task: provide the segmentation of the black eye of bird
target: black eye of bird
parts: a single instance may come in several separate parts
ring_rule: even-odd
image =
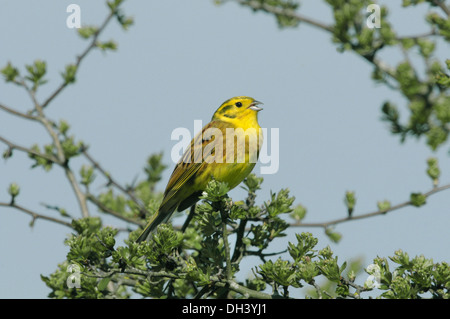
[[[237,102],[234,104],[238,107],[241,107],[242,105],[242,103],[241,102]]]

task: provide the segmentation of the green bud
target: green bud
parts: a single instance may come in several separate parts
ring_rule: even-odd
[[[377,206],[380,212],[381,211],[388,211],[386,210],[390,209],[391,205],[390,201],[386,200],[382,201],[378,201],[377,203]]]
[[[5,77],[5,81],[7,82],[11,82],[15,80],[15,79],[19,74],[19,73],[18,69],[12,66],[10,62],[8,62],[8,64],[2,69],[0,71],[3,75]]]
[[[60,133],[64,135],[66,135],[66,134],[70,127],[68,123],[64,120],[60,120],[58,130],[59,128]]]
[[[435,187],[437,186],[439,181],[440,171],[438,164],[438,159],[433,157],[427,160],[427,164],[428,166],[427,171],[426,171],[428,175],[432,180]]]
[[[111,234],[110,234],[103,239],[105,244],[109,249],[113,249],[113,248],[115,244],[115,239],[113,235]]]
[[[80,174],[82,178],[81,182],[82,184],[87,186],[92,183],[95,177],[94,172],[93,166],[83,165],[80,170]]]
[[[413,47],[415,43],[414,39],[409,38],[405,38],[401,40],[401,43],[404,49],[407,50]]]
[[[425,204],[426,202],[426,196],[421,193],[412,193],[410,197],[411,204],[414,206],[419,207]]]
[[[394,252],[395,255],[389,258],[394,262],[403,266],[409,266],[410,264],[410,259],[408,253],[405,252],[401,250],[398,250]]]
[[[12,157],[13,153],[12,148],[10,148],[6,149],[3,153],[3,155],[2,155],[5,160],[11,157]]]
[[[335,291],[339,296],[341,296],[345,297],[349,295],[349,286],[344,284],[338,284]]]
[[[25,66],[29,74],[29,75],[24,78],[34,83],[33,84],[32,90],[35,91],[39,85],[45,84],[47,81],[43,79],[43,78],[46,73],[46,62],[41,60],[36,60],[33,65],[27,65]]]
[[[20,187],[16,183],[12,183],[9,185],[8,192],[11,196],[14,201],[15,196],[16,197],[17,197],[20,191]]]
[[[81,151],[83,144],[82,142],[77,142],[75,145],[74,138],[72,137],[67,137],[69,138],[65,138],[61,143],[61,146],[63,150],[65,157],[68,159],[75,156],[79,155]]]
[[[77,70],[77,66],[73,64],[66,65],[65,72],[62,72],[61,75],[63,78],[65,83],[67,84],[74,83],[76,79],[75,77],[76,75]]]
[[[254,173],[250,174],[244,179],[244,185],[246,185],[246,190],[254,193],[257,189],[258,190],[262,188],[260,187],[263,181],[263,178],[261,177],[257,177]]]
[[[427,139],[427,143],[431,148],[433,151],[435,150],[448,139],[448,132],[445,130],[440,126],[433,125],[426,134]]]
[[[125,0],[110,0],[112,1],[107,1],[107,4],[108,6],[113,12],[117,10],[118,6]]]
[[[331,246],[326,246],[326,247],[322,249],[318,252],[319,256],[323,257],[325,259],[330,259],[332,257],[333,253],[330,247]]]
[[[96,46],[102,50],[104,51],[108,50],[112,50],[113,51],[117,50],[117,43],[112,40],[105,42],[96,42]]]
[[[353,269],[351,270],[347,273],[347,277],[350,282],[354,282],[356,278],[356,274],[354,270]]]
[[[349,217],[351,216],[354,209],[356,203],[355,192],[349,191],[347,191],[345,195],[344,202],[347,207]]]
[[[217,181],[213,179],[208,183],[206,188],[203,192],[201,197],[199,198],[204,199],[214,202],[217,202],[221,200],[227,193],[229,190],[227,183]]]
[[[435,48],[435,43],[423,38],[419,38],[418,40],[417,38],[417,43],[420,49],[420,53],[426,58],[428,58],[433,52]]]

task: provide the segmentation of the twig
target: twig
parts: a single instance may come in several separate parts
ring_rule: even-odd
[[[62,164],[58,159],[52,156],[49,156],[45,154],[40,153],[28,148],[21,146],[10,141],[0,136],[0,142],[2,142],[8,146],[11,150],[15,150],[15,149],[32,155],[46,159],[48,161],[61,166]]]
[[[18,111],[6,106],[2,104],[0,104],[0,109],[1,109],[7,112],[16,116],[18,116],[27,119],[36,121],[37,119],[37,117],[24,113]]]
[[[437,0],[433,0],[432,3],[437,6],[441,8],[446,14],[448,16],[450,16],[450,8],[446,6],[446,5],[444,1]]]
[[[143,216],[147,216],[148,212],[144,205],[142,204],[141,200],[137,198],[131,189],[127,189],[120,185],[98,162],[88,153],[87,148],[88,147],[83,147],[82,149],[82,153],[86,158],[93,166],[96,169],[108,180],[108,185],[112,185],[114,186],[125,194],[127,194],[133,202],[137,204],[140,212]]]
[[[101,33],[106,27],[115,14],[115,11],[111,11],[103,23],[99,28],[94,34],[90,43],[88,47],[77,57],[75,65],[77,70],[79,66],[84,59],[92,49],[96,47],[97,41],[98,38]],[[58,96],[63,89],[68,85],[68,82],[64,81],[42,104],[42,108],[45,108],[54,98]]]
[[[320,227],[327,228],[332,225],[334,225],[345,222],[356,220],[363,219],[375,216],[382,215],[386,214],[404,207],[413,205],[411,201],[408,201],[401,203],[384,210],[379,210],[372,212],[360,215],[346,217],[333,220],[326,222],[310,223],[306,223],[298,222],[290,224],[290,226],[297,227]],[[450,188],[450,184],[439,187],[436,187],[426,193],[423,194],[424,197],[427,198],[437,193]]]
[[[242,5],[247,6],[254,10],[259,10],[276,15],[284,16],[296,20],[325,31],[337,36],[334,31],[334,27],[304,16],[299,14],[295,10],[289,9],[285,9],[274,6],[264,3],[260,1],[253,0],[249,1],[243,0],[224,0],[221,2],[236,2]],[[375,54],[378,49],[375,48],[372,54],[368,55],[357,51],[355,46],[351,46],[352,51],[360,56],[394,79],[396,79],[395,69],[391,67],[384,62],[376,58],[375,59]],[[444,12],[446,8],[442,3],[437,4],[442,7],[443,7]]]
[[[109,208],[102,203],[93,195],[87,192],[86,196],[88,200],[94,204],[101,210],[104,212],[116,217],[127,222],[132,223],[136,225],[144,227],[145,223],[141,221],[128,217],[124,216],[120,213],[113,210]]]
[[[231,266],[232,268],[230,254],[230,249],[228,241],[228,237],[227,224],[228,215],[224,208],[222,207],[221,206],[220,212],[222,216],[222,233],[224,245],[225,254],[226,270],[226,277],[229,282],[232,278],[232,271]]]
[[[244,286],[239,285],[239,284],[232,280],[230,280],[225,284],[221,282],[216,282],[216,286],[220,286],[224,287],[227,286],[232,290],[241,294],[246,298],[265,299],[272,299],[272,296],[266,293],[261,292],[250,289]]]
[[[301,15],[297,13],[293,10],[280,8],[269,5],[260,1],[230,0],[225,1],[232,1],[237,2],[242,5],[248,6],[255,10],[262,10],[266,12],[275,14],[276,15],[281,15],[287,17],[292,18],[298,21],[303,22],[312,26],[331,32],[333,32],[333,28],[330,26],[310,18]]]
[[[0,202],[0,206],[5,207],[10,207],[18,210],[28,214],[32,216],[33,220],[41,219],[50,221],[66,226],[70,228],[73,228],[71,223],[55,218],[39,214],[35,212],[20,205],[18,205],[14,203],[8,203]]]

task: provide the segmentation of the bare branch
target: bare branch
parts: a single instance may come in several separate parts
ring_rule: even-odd
[[[2,142],[9,146],[10,149],[12,150],[16,149],[35,156],[43,158],[49,161],[58,165],[63,168],[72,188],[74,191],[80,205],[83,217],[89,217],[88,207],[87,209],[86,199],[84,194],[79,187],[78,183],[71,169],[68,166],[64,154],[58,158],[37,152],[33,150],[16,144],[0,136],[0,142]],[[54,147],[59,151],[57,152],[62,152],[62,147],[56,134],[51,127],[48,121],[46,121],[46,126],[53,136],[54,133],[56,140],[53,141],[56,142],[57,140],[57,145]]]
[[[35,212],[20,205],[15,204],[14,202],[10,203],[8,203],[0,202],[0,206],[5,207],[10,207],[16,209],[25,213],[31,216],[32,216],[33,220],[34,221],[38,219],[41,219],[54,222],[68,227],[73,228],[71,223],[52,217],[46,216]]]
[[[255,10],[262,10],[266,12],[275,14],[276,15],[280,15],[297,20],[298,21],[303,22],[309,25],[332,33],[334,29],[330,26],[313,19],[304,16],[299,14],[293,10],[275,7],[259,1],[229,0],[225,1],[232,1],[237,2],[242,5],[246,5]]]
[[[437,6],[441,8],[446,14],[448,16],[450,16],[450,8],[446,6],[445,2],[441,0],[433,0],[432,3]]]
[[[83,147],[82,152],[83,154],[93,166],[96,169],[107,179],[108,183],[108,185],[112,185],[118,189],[125,194],[128,195],[131,200],[138,205],[140,213],[144,215],[144,216],[148,214],[147,210],[140,199],[136,197],[132,190],[128,188],[126,188],[121,185],[112,177],[110,173],[105,170],[87,151],[87,147]]]
[[[37,118],[36,117],[25,113],[20,112],[4,105],[2,104],[0,104],[0,109],[1,109],[7,112],[16,116],[31,120],[35,120],[36,122]]]
[[[376,216],[380,215],[384,215],[388,213],[402,208],[408,206],[412,206],[413,204],[410,200],[405,202],[401,203],[384,210],[379,210],[372,212],[360,215],[354,216],[350,216],[333,220],[326,222],[310,223],[306,223],[298,222],[290,224],[290,226],[297,227],[318,227],[327,228],[330,226],[350,221],[358,220]],[[450,189],[450,184],[439,187],[436,187],[422,195],[427,198],[437,193],[445,190]]]
[[[55,157],[40,153],[28,148],[21,146],[10,141],[0,136],[0,142],[2,142],[5,144],[12,150],[16,149],[23,152],[39,157],[43,158],[53,163],[61,166],[64,163],[62,163],[56,158]]]
[[[136,225],[144,227],[146,225],[145,222],[140,221],[135,219],[124,216],[118,212],[115,211],[109,208],[102,203],[93,195],[89,193],[87,195],[87,199],[94,204],[101,210],[104,212],[116,217],[119,219],[132,223]]]
[[[112,10],[103,23],[99,28],[94,34],[88,46],[76,59],[75,67],[76,66],[78,70],[78,68],[81,63],[88,54],[90,52],[96,47],[98,38],[99,36],[106,27],[110,21],[114,16],[115,12],[113,11]],[[68,84],[65,80],[42,104],[42,108],[43,108],[47,107],[50,102],[59,95]]]

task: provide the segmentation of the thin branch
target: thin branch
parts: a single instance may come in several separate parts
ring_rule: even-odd
[[[90,43],[86,49],[77,57],[75,65],[77,70],[79,66],[84,59],[92,49],[96,47],[97,43],[97,40],[99,36],[106,27],[115,14],[115,11],[111,11],[103,23],[99,28],[94,34]],[[45,108],[54,98],[58,96],[63,89],[69,84],[68,82],[64,81],[42,104],[42,108]]]
[[[224,247],[225,252],[226,272],[226,277],[229,282],[232,278],[232,269],[230,253],[230,248],[228,240],[228,236],[227,225],[228,214],[227,213],[223,207],[221,207],[220,211],[222,219],[222,232]]]
[[[136,225],[144,227],[146,223],[129,217],[124,216],[120,213],[113,210],[109,208],[102,203],[93,195],[87,192],[86,196],[88,200],[94,204],[101,210],[104,212],[116,217],[127,222],[132,223]]]
[[[68,166],[66,162],[64,154],[58,158],[37,152],[28,148],[21,146],[10,141],[0,136],[0,141],[8,145],[11,150],[17,149],[28,154],[30,154],[46,159],[46,160],[56,164],[63,168],[72,188],[74,191],[79,203],[82,213],[83,217],[88,217],[89,215],[88,209],[86,203],[85,195],[84,194],[79,187],[78,183],[72,171]],[[57,137],[56,138],[59,144],[54,146],[58,151],[58,146],[60,152],[62,152],[62,148]],[[50,126],[49,130],[50,130],[54,133]]]
[[[326,222],[310,223],[306,223],[298,222],[290,224],[290,226],[297,227],[320,227],[327,228],[330,226],[350,221],[358,220],[380,215],[384,215],[390,212],[409,206],[413,206],[413,204],[410,200],[405,202],[401,203],[384,210],[379,210],[372,212],[360,215],[354,216],[350,216],[333,220]],[[426,193],[423,194],[424,197],[427,198],[437,193],[445,190],[450,189],[450,184],[439,187],[436,187]]]
[[[65,168],[65,173],[75,194],[81,210],[83,218],[89,217],[89,211],[87,205],[87,201],[86,196],[81,190],[74,174],[72,170],[66,165]]]
[[[10,149],[11,150],[15,150],[15,149],[32,155],[46,159],[48,161],[58,165],[62,166],[62,163],[56,158],[55,157],[40,153],[28,148],[21,146],[10,141],[0,136],[0,142],[2,142],[7,145]]]
[[[434,29],[431,30],[431,31],[421,34],[409,36],[403,36],[395,37],[397,38],[395,39],[400,41],[409,39],[410,40],[417,40],[422,38],[426,38],[426,37],[438,35],[438,32]]]
[[[1,109],[13,115],[27,119],[36,121],[37,119],[37,117],[24,113],[18,111],[6,106],[2,104],[0,104],[0,109]]]
[[[433,0],[432,3],[437,6],[441,8],[446,14],[448,16],[450,16],[450,8],[446,6],[446,5],[444,1],[437,0]]]
[[[249,1],[243,0],[225,0],[222,2],[236,2],[242,5],[247,6],[254,10],[259,10],[276,15],[284,16],[304,23],[330,33],[334,35],[334,27],[304,16],[299,14],[295,10],[289,9],[285,9],[263,3],[259,1],[253,0]],[[369,55],[366,55],[359,52],[352,47],[352,51],[360,56],[394,79],[396,78],[394,69],[382,61],[375,58],[375,54],[377,49],[374,49],[373,53]],[[381,47],[377,48],[380,49]]]
[[[0,206],[5,207],[10,207],[16,209],[32,216],[33,220],[34,221],[38,219],[41,219],[50,221],[66,226],[70,228],[73,228],[71,223],[52,217],[46,216],[35,212],[20,205],[18,205],[14,203],[8,203],[0,202]]]
[[[239,284],[232,280],[230,280],[225,284],[222,282],[216,282],[215,285],[217,286],[228,287],[232,290],[241,294],[246,298],[265,299],[272,299],[274,298],[270,295],[266,293],[261,292],[250,289],[244,286],[239,285]]]
[[[58,135],[53,128],[54,127],[54,123],[48,120],[43,113],[42,107],[38,106],[37,109],[39,114],[38,119],[44,126],[51,137],[57,153],[60,162],[64,164],[62,166],[66,176],[73,190],[79,205],[83,217],[89,217],[89,211],[87,205],[86,198],[84,194],[81,190],[75,176],[73,172],[70,168],[68,164],[68,160],[65,155],[63,148],[59,139]]]
[[[144,216],[148,215],[148,211],[142,203],[140,199],[136,197],[132,190],[130,189],[125,188],[118,183],[92,156],[88,153],[87,148],[88,147],[83,147],[82,149],[82,153],[86,158],[93,166],[96,169],[108,180],[108,185],[112,185],[114,186],[125,194],[127,194],[133,202],[137,204],[139,208],[140,213]]]
[[[225,1],[232,1],[237,2],[242,5],[248,6],[254,10],[262,10],[266,12],[275,14],[276,15],[280,15],[300,21],[320,29],[322,29],[332,33],[333,31],[332,26],[327,25],[318,21],[304,16],[297,13],[293,10],[289,9],[285,9],[269,5],[260,1],[230,0]]]

